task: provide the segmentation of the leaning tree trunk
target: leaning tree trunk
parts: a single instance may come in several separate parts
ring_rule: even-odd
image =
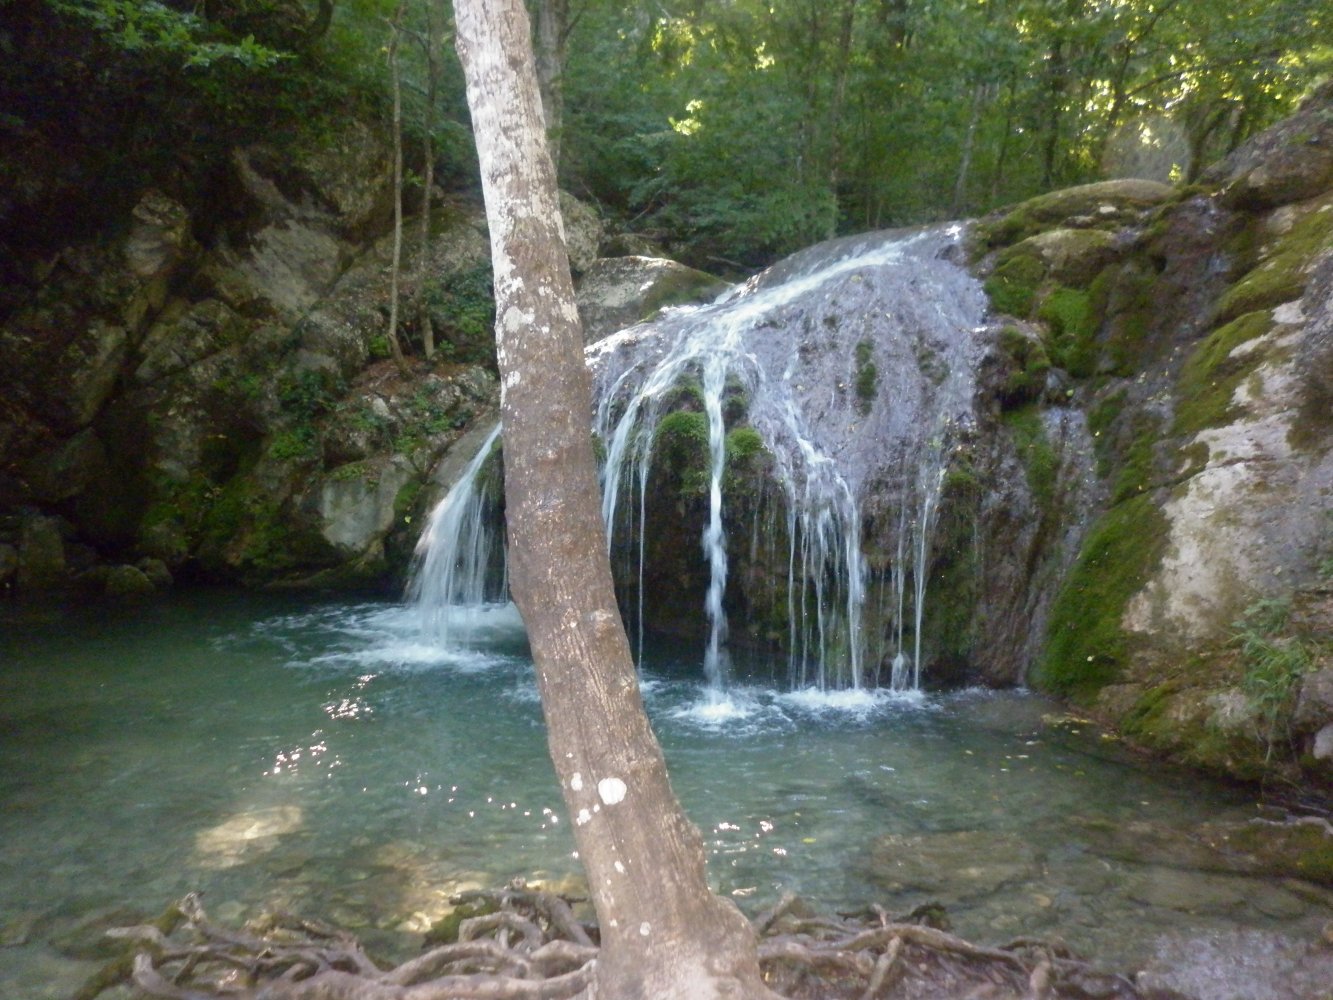
[[[522,0],[455,0],[456,35],[477,142],[494,265],[512,592],[528,630],[547,727],[548,743],[600,924],[601,946],[590,994],[608,1000],[771,996],[760,980],[754,931],[735,906],[711,893],[705,881],[703,839],[684,814],[670,786],[662,754],[646,717],[626,636],[617,611],[606,548],[589,426],[590,389],[558,204],[555,173],[546,142],[528,19]]]

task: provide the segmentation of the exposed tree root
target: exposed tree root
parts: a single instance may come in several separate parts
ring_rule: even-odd
[[[461,922],[457,942],[440,944],[393,968],[380,968],[352,937],[320,922],[269,913],[238,932],[217,926],[207,917],[196,894],[188,895],[151,924],[113,929],[107,933],[132,944],[134,955],[107,966],[78,996],[89,1000],[113,984],[130,980],[144,995],[169,1000],[436,1000],[565,1000],[583,995],[592,980],[597,951],[594,932],[577,921],[568,901],[552,894],[515,886],[455,898],[455,903],[487,902],[494,910]],[[760,938],[759,957],[765,980],[775,991],[794,1000],[1093,1000],[1132,1000],[1141,996],[1126,978],[1092,969],[1058,943],[1022,938],[999,947],[979,946],[924,922],[915,914],[895,920],[878,906],[858,915],[835,917],[813,915],[790,895],[754,920]]]

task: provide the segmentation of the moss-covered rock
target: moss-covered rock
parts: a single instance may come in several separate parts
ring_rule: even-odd
[[[1120,256],[1124,241],[1112,232],[1094,229],[1073,229],[1059,228],[1043,231],[1024,240],[1010,249],[1012,253],[1034,256],[1041,261],[1046,275],[1060,284],[1084,288],[1105,268]]]
[[[1205,174],[1205,181],[1222,187],[1222,201],[1230,207],[1243,210],[1262,210],[1312,197],[1333,185],[1333,84],[1326,83],[1315,91],[1297,113],[1239,148]]]
[[[1325,823],[1312,818],[1304,821],[1254,821],[1244,824],[1215,825],[1207,829],[1208,838],[1214,846],[1233,856],[1239,855],[1253,870],[1269,875],[1299,878],[1333,887],[1333,834]]]
[[[1123,179],[1105,181],[1048,193],[989,217],[976,226],[974,237],[977,247],[982,251],[1008,246],[1046,230],[1064,226],[1078,228],[1117,229],[1138,218],[1141,212],[1170,200],[1176,195],[1175,189],[1168,185],[1146,180]]]
[[[1268,333],[1273,327],[1272,311],[1262,310],[1241,316],[1211,333],[1191,353],[1181,371],[1176,388],[1176,408],[1173,432],[1179,435],[1196,433],[1204,428],[1218,426],[1232,415],[1236,389],[1256,368],[1264,358],[1261,351],[1242,351],[1243,347]]]
[[[1100,272],[1088,286],[1090,315],[1099,321],[1100,370],[1119,377],[1132,377],[1144,363],[1152,330],[1160,324],[1162,315],[1161,300],[1164,294],[1160,276],[1150,262],[1137,258],[1132,258],[1117,266],[1109,267]]]
[[[1016,451],[1023,463],[1030,492],[1039,510],[1045,512],[1049,511],[1055,496],[1058,456],[1046,433],[1040,410],[1030,405],[1005,414],[1005,423],[1014,438]]]
[[[1100,318],[1094,311],[1089,293],[1081,289],[1057,286],[1044,295],[1036,311],[1036,318],[1045,323],[1050,333],[1050,354],[1054,363],[1076,377],[1085,378],[1096,373],[1098,365],[1098,352],[1095,338]]]
[[[123,565],[110,568],[105,577],[105,591],[108,596],[119,597],[134,597],[152,593],[156,589],[153,583],[143,571],[134,566]]]
[[[1299,298],[1307,287],[1312,269],[1319,256],[1333,248],[1333,193],[1308,205],[1284,210],[1283,216],[1269,219],[1266,227],[1277,231],[1260,234],[1256,263],[1218,301],[1214,315],[1214,322],[1224,324],[1247,313],[1271,308]],[[1254,227],[1265,225],[1257,220]]]
[[[592,343],[628,326],[651,318],[664,308],[711,301],[731,286],[714,276],[667,259],[637,256],[598,259],[590,264],[578,282],[577,301],[587,343]]]
[[[1257,737],[1257,714],[1241,689],[1227,684],[1235,682],[1234,672],[1220,667],[1216,659],[1197,656],[1176,663],[1170,676],[1143,690],[1126,706],[1115,712],[1117,693],[1106,692],[1095,702],[1100,711],[1111,710],[1123,734],[1138,744],[1178,763],[1214,774],[1256,780],[1268,773],[1266,748]]]
[[[1028,330],[1013,326],[1007,326],[1001,329],[997,340],[1005,366],[1000,387],[1001,405],[1006,409],[1022,406],[1040,398],[1045,389],[1051,363],[1045,346],[1040,337]]]
[[[1131,598],[1143,587],[1165,548],[1166,519],[1149,496],[1139,496],[1117,504],[1101,517],[1089,532],[1075,564],[1063,584],[1051,611],[1047,645],[1031,679],[1039,688],[1089,703],[1100,688],[1120,678],[1131,651],[1131,637],[1121,622]]]
[[[1032,314],[1039,288],[1046,277],[1046,270],[1039,258],[1033,254],[1015,252],[1001,258],[984,285],[994,311],[1020,318],[1027,318]]]

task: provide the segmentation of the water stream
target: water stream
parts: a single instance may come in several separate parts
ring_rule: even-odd
[[[187,890],[202,889],[212,914],[235,923],[276,905],[348,925],[381,953],[410,954],[454,890],[502,883],[515,876],[574,886],[578,870],[549,760],[524,635],[509,605],[485,605],[453,627],[454,649],[423,638],[415,609],[395,603],[313,603],[297,597],[190,593],[146,605],[0,611],[0,997],[63,998],[98,964],[99,932],[108,924],[138,922]],[[1220,786],[1137,762],[1089,727],[1024,693],[896,694],[887,691],[783,692],[786,661],[736,658],[726,717],[713,712],[701,674],[700,649],[645,646],[644,693],[679,795],[706,837],[714,885],[752,914],[790,889],[831,910],[879,902],[898,913],[932,898],[948,905],[960,932],[986,942],[1051,932],[1111,963],[1137,963],[1183,934],[1269,928],[1308,936],[1327,918],[1327,895],[1301,883],[1202,871],[1161,852],[1161,844],[1202,820],[1249,817],[1254,805]]]

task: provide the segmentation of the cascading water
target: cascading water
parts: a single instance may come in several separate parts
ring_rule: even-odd
[[[436,505],[416,546],[416,563],[408,587],[408,599],[422,611],[424,631],[438,643],[448,646],[459,626],[471,623],[486,608],[507,599],[508,588],[502,525],[495,515],[492,478],[483,475],[502,429],[497,424],[441,501]]]
[[[956,227],[835,240],[783,261],[708,307],[675,310],[607,338],[587,351],[595,388],[594,431],[606,451],[602,469],[603,513],[611,548],[636,554],[637,593],[621,595],[641,647],[646,611],[662,596],[645,592],[651,468],[660,425],[667,414],[683,406],[702,413],[707,429],[707,513],[701,541],[707,571],[705,672],[714,691],[724,687],[729,676],[727,594],[730,566],[726,505],[729,431],[747,424],[763,444],[774,485],[772,535],[785,549],[785,616],[791,685],[857,688],[891,662],[889,681],[895,688],[919,686],[922,663],[921,641],[931,537],[951,449],[970,425],[977,349],[971,332],[982,323],[986,300],[976,280],[945,259],[961,235]],[[466,601],[465,568],[487,562],[467,555],[478,543],[463,500],[452,491],[432,518],[413,592],[424,603]],[[878,594],[879,617],[867,628],[868,596]],[[750,552],[761,546],[756,519]],[[449,579],[427,583],[427,576],[443,572]]]

